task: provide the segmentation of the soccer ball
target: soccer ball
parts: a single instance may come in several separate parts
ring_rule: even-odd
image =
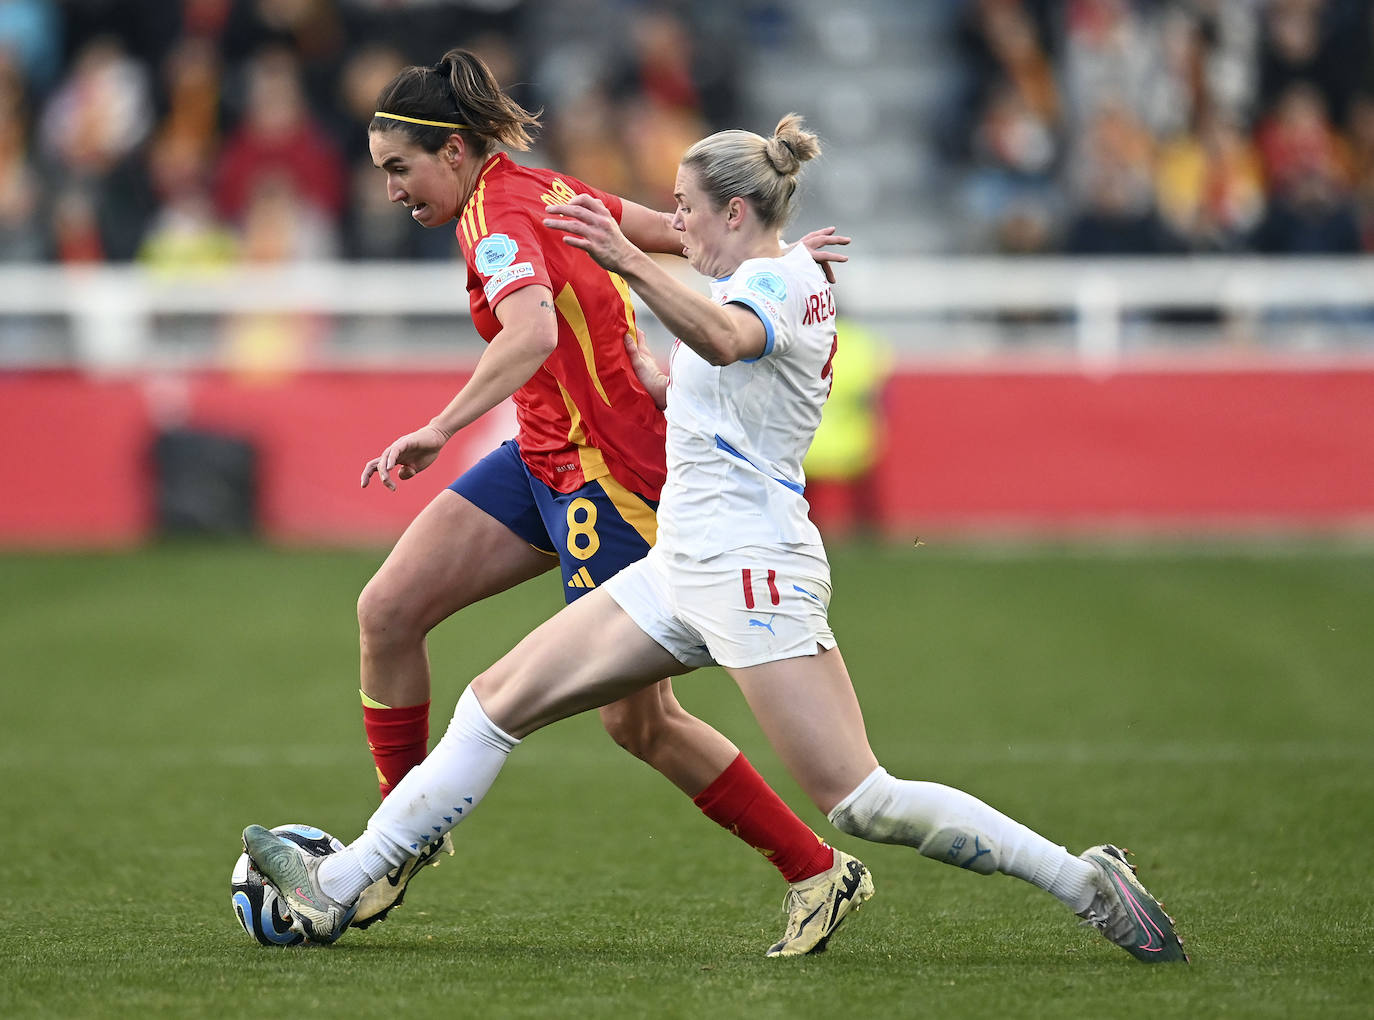
[[[235,914],[245,931],[263,946],[289,946],[304,942],[304,935],[292,929],[290,915],[274,887],[267,883],[245,852],[238,859],[231,874],[231,901]],[[284,841],[297,846],[312,856],[321,857],[344,849],[343,842],[319,828],[300,824],[288,824],[274,827],[271,831]]]

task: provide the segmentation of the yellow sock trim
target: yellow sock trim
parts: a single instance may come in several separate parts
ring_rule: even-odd
[[[360,689],[361,702],[364,707],[376,709],[390,709],[392,706],[387,705],[373,699]]]

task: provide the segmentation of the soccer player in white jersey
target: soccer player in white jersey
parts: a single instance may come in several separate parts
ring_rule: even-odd
[[[1114,943],[1146,963],[1188,959],[1171,920],[1115,846],[1098,845],[1077,856],[965,792],[933,782],[897,779],[880,766],[869,745],[859,704],[827,617],[831,591],[826,551],[807,514],[801,465],[826,400],[834,344],[832,289],[808,257],[780,242],[802,164],[820,154],[819,142],[795,114],[783,118],[770,139],[742,131],[723,131],[691,146],[678,170],[675,223],[692,267],[715,280],[712,300],[679,283],[627,241],[605,206],[588,195],[550,206],[545,224],[627,281],[677,337],[667,378],[632,337],[637,375],[668,410],[668,475],[659,511],[659,540],[649,554],[536,629],[464,691],[446,734],[428,758],[404,778],[345,852],[310,859],[260,826],[245,828],[244,845],[262,872],[279,888],[307,939],[331,942],[342,933],[361,890],[465,819],[487,793],[510,751],[537,728],[700,666],[718,662],[734,678],[775,750],[802,788],[840,830],[869,840],[910,845],[923,856],[980,874],[1007,873],[1044,889]],[[790,893],[788,937],[815,923],[833,927],[872,893],[867,873],[856,860],[847,881]]]

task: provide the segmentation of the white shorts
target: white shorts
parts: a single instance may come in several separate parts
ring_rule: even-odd
[[[718,554],[704,561],[665,552],[657,545],[645,557],[623,569],[602,586],[640,628],[685,665],[741,667],[816,653],[819,646],[829,650],[837,645],[826,616],[831,593],[829,565],[820,546],[763,549],[752,547]]]

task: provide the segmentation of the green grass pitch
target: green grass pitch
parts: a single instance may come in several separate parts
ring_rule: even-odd
[[[611,745],[592,716],[566,721],[532,737],[517,751],[478,815],[455,831],[459,854],[421,877],[393,920],[327,948],[261,949],[244,936],[229,910],[228,877],[244,823],[310,822],[352,839],[375,804],[375,788],[357,706],[354,601],[382,554],[192,543],[123,554],[0,555],[0,806],[0,1017],[209,1016],[772,1017],[1371,1016],[1374,976],[1374,551],[1345,545],[1018,549],[837,547],[833,621],[861,696],[875,750],[892,773],[960,785],[1075,850],[1105,840],[1134,848],[1143,879],[1173,910],[1195,961],[1191,967],[1144,967],[1076,923],[1053,899],[1013,879],[961,874],[899,847],[861,845],[836,833],[782,772],[726,675],[711,669],[677,681],[681,700],[731,736],[818,832],[859,853],[874,871],[878,894],[819,957],[779,962],[761,955],[781,929],[782,880],[749,849],[716,829],[662,779]],[[546,577],[449,622],[430,641],[436,679],[432,738],[441,733],[464,682],[560,604],[555,580]]]

